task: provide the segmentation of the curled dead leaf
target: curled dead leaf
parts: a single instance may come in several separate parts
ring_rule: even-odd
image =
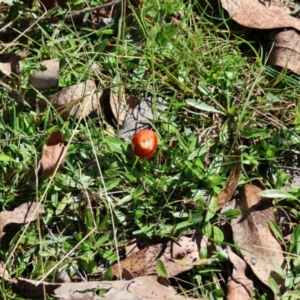
[[[130,114],[131,109],[129,110],[126,118],[122,126],[119,131],[118,136],[126,141],[130,143],[132,138],[134,134],[143,129],[149,129],[150,123],[153,119],[153,110],[155,110],[158,116],[165,110],[167,109],[166,100],[161,97],[157,97],[156,99],[147,93],[145,91],[141,100],[139,96],[131,95],[131,99],[126,101],[131,102],[133,108]],[[138,101],[140,102],[135,106],[134,106]]]
[[[17,53],[14,53],[0,54],[0,72],[9,77],[11,77],[12,73],[16,75],[19,74],[19,61],[23,58],[29,55],[29,51],[25,50],[22,51]]]
[[[22,204],[16,208],[12,211],[4,211],[0,213],[0,238],[4,236],[5,235],[4,228],[7,224],[15,223],[18,224],[24,224],[35,220],[38,218],[39,214],[44,213],[44,208],[42,204],[41,203],[33,202],[28,202]]]
[[[118,126],[122,126],[128,115],[130,115],[135,107],[140,103],[139,99],[135,96],[130,94],[126,94],[125,91],[124,87],[122,86],[117,93],[112,91],[111,89],[110,94],[110,106],[115,119]]]
[[[300,19],[295,17],[291,16],[291,10],[287,4],[278,0],[267,1],[251,0],[221,0],[222,7],[227,10],[232,19],[241,25],[252,28],[263,29],[268,29],[292,27],[300,31]]]
[[[217,199],[218,201],[217,210],[221,209],[231,198],[233,195],[238,185],[241,174],[241,164],[240,157],[237,157],[237,160],[233,163],[230,174]]]
[[[227,293],[226,300],[249,300],[253,298],[251,296],[253,291],[253,282],[245,275],[246,269],[246,262],[238,256],[232,251],[230,247],[227,247],[227,250],[229,259],[233,265],[233,270],[231,276],[229,276],[227,283]]]
[[[269,200],[264,200],[258,195],[261,190],[258,186],[246,184],[243,188],[237,207],[241,210],[241,215],[235,219],[231,220],[232,229],[236,243],[240,248],[240,250],[245,260],[249,265],[254,273],[264,284],[268,285],[268,278],[272,276],[279,286],[283,284],[283,280],[276,271],[276,267],[282,267],[284,260],[282,250],[280,245],[271,232],[268,225],[269,220],[275,220],[275,217],[272,204]]]
[[[35,281],[22,278],[3,278],[12,285],[13,291],[23,297],[30,298],[42,298],[46,297],[45,293],[57,299],[64,300],[76,299],[77,300],[99,300],[105,298],[105,299],[124,300],[159,300],[163,299],[168,300],[181,300],[188,299],[183,296],[179,295],[173,287],[168,285],[160,284],[158,280],[157,276],[147,276],[143,277],[139,277],[128,281],[101,281],[79,282],[52,283]],[[102,297],[95,295],[95,291],[101,291],[99,290],[106,291]],[[196,300],[196,298],[187,298],[191,300]]]
[[[50,134],[50,136],[47,145],[44,146],[42,157],[40,162],[39,167],[38,173],[40,174],[41,178],[46,178],[54,174],[55,170],[57,169],[58,170],[62,167],[65,162],[67,154],[66,151],[63,141],[63,139],[62,134],[60,130],[58,130]]]
[[[289,69],[296,73],[296,74],[300,75],[300,42],[299,44],[300,35],[294,30],[285,30],[287,31],[275,32],[270,33],[270,38],[274,43],[270,54],[268,62],[274,65]]]
[[[103,92],[97,92],[97,88],[95,82],[92,80],[88,80],[79,84],[63,88],[61,91],[53,95],[46,97],[58,111],[65,117],[69,117],[69,116],[77,118],[77,119],[86,117],[92,112],[100,108],[100,99]]]
[[[127,279],[126,274],[124,274],[124,269],[135,277],[143,276],[152,274],[156,274],[156,263],[157,259],[160,259],[167,269],[169,277],[173,277],[183,272],[190,270],[199,259],[199,253],[196,241],[189,237],[181,236],[178,242],[170,241],[166,243],[153,245],[142,249],[132,254],[128,257],[120,262],[120,264],[116,264],[112,267],[113,273],[115,276]],[[176,262],[178,259],[179,263]]]

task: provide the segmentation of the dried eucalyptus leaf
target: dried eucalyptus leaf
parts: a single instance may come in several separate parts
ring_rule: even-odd
[[[241,299],[246,300],[250,300],[253,298],[251,297],[253,290],[253,282],[246,275],[246,262],[238,256],[232,251],[230,247],[227,247],[227,250],[229,259],[233,265],[233,268],[231,276],[229,276],[227,283],[227,291],[226,300],[237,300]]]
[[[50,134],[48,143],[44,147],[42,157],[39,165],[40,167],[38,172],[40,173],[41,178],[45,178],[49,177],[54,174],[54,173],[57,167],[58,171],[64,164],[66,159],[67,154],[65,150],[65,147],[63,142],[63,138],[62,134],[60,130],[58,130]],[[58,167],[56,166],[59,165]]]
[[[267,1],[251,0],[221,0],[222,7],[227,10],[229,14],[233,19],[233,20],[242,25],[247,27],[261,29],[268,29],[292,27],[300,31],[300,19],[295,17],[291,16],[291,9],[285,3],[278,0]]]
[[[65,118],[70,116],[78,119],[82,117],[87,117],[90,113],[94,111],[100,107],[100,99],[103,92],[98,92],[95,82],[92,80],[88,80],[79,84],[63,88],[61,91],[53,95],[46,97],[52,104]]]
[[[294,30],[286,30],[288,31],[274,32],[270,33],[270,38],[274,43],[270,54],[268,62],[274,65],[289,69],[300,76],[300,47],[299,43],[300,35]]]
[[[271,232],[268,225],[268,221],[271,220],[275,221],[275,217],[271,201],[263,199],[258,195],[262,190],[258,187],[247,183],[243,188],[237,207],[241,210],[241,215],[235,219],[231,220],[232,229],[236,243],[240,248],[242,254],[245,260],[249,265],[254,273],[261,281],[267,285],[269,277],[273,277],[279,286],[283,284],[283,279],[276,273],[276,267],[282,267],[284,260],[282,250],[280,245]]]
[[[28,202],[22,204],[16,208],[12,211],[4,211],[0,213],[0,238],[4,236],[5,235],[4,228],[7,224],[15,223],[18,224],[24,224],[29,222],[34,221],[38,218],[39,214],[45,213],[43,205],[41,203],[33,202]]]
[[[112,267],[114,275],[118,277],[124,277],[123,269],[125,268],[135,277],[143,276],[152,274],[156,274],[156,262],[159,258],[166,267],[169,277],[173,277],[192,268],[193,267],[193,263],[199,260],[199,253],[196,241],[188,237],[183,236],[177,241],[179,242],[170,241],[166,243],[158,244],[150,246],[132,254],[128,257],[120,262],[120,264],[116,264]],[[183,260],[188,263],[183,264],[177,263],[176,260]]]

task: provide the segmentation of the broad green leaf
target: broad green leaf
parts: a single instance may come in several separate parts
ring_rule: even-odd
[[[292,199],[297,200],[297,198],[289,193],[285,191],[273,189],[266,189],[268,190],[264,190],[259,193],[259,196],[266,198],[275,198]]]
[[[115,137],[109,136],[107,136],[106,139],[106,141],[108,145],[112,152],[121,153],[119,154],[124,154],[126,151],[126,147],[123,141]]]
[[[268,281],[269,285],[269,286],[274,293],[276,295],[280,297],[281,295],[280,290],[275,280],[273,279],[275,278],[270,277]]]
[[[224,115],[224,113],[219,110],[215,109],[215,108],[204,103],[196,100],[194,99],[187,99],[186,102],[189,105],[195,108],[200,110],[205,111],[212,113],[218,113]]]
[[[112,240],[113,236],[112,232],[110,231],[106,233],[99,238],[95,243],[95,247],[99,247],[105,243],[109,240]]]
[[[222,212],[221,215],[229,219],[235,218],[239,216],[241,213],[241,211],[236,209],[229,209],[229,210]]]
[[[242,131],[242,135],[246,137],[247,138],[263,137],[265,138],[269,135],[270,131],[269,129],[263,129],[259,128],[255,129],[245,128]]]
[[[159,259],[156,262],[156,267],[157,275],[165,278],[168,278],[168,275],[167,270],[163,262]]]
[[[206,215],[205,218],[205,222],[208,222],[215,214],[217,206],[217,197],[213,196],[212,196],[209,201],[209,202]]]
[[[58,205],[55,211],[55,215],[57,215],[61,214],[67,205],[68,203],[69,198],[71,197],[71,193],[67,193],[59,203],[58,201]]]
[[[11,157],[5,154],[1,153],[0,154],[0,161],[14,161]]]
[[[291,253],[298,255],[300,254],[300,225],[297,225],[294,229],[291,237],[289,251]]]
[[[276,222],[272,221],[274,220],[269,220],[268,223],[269,227],[275,236],[284,244],[284,238],[282,233],[279,227]]]
[[[113,267],[109,267],[106,271],[104,275],[103,280],[108,280],[108,281],[112,280],[113,276],[114,276],[112,268]]]
[[[213,231],[213,237],[214,241],[218,243],[223,242],[224,238],[224,235],[222,231],[219,227],[215,226],[212,227]]]

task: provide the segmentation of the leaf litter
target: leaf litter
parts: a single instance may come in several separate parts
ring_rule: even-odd
[[[102,299],[127,300],[141,300],[145,299],[152,300],[183,300],[187,298],[178,294],[172,286],[166,286],[159,283],[156,276],[143,276],[127,281],[95,281],[83,282],[61,283],[54,283],[42,282],[20,278],[6,279],[12,286],[14,291],[18,294],[24,297],[39,298],[46,296],[43,291],[57,299],[64,300],[76,299],[77,300],[85,300],[89,299],[94,300]],[[105,291],[104,295],[102,297],[95,295],[95,292],[99,292],[100,290]],[[196,298],[188,298],[189,299],[196,300]]]
[[[58,86],[59,78],[60,64],[60,60],[58,59],[49,59],[51,60],[46,60],[41,63],[43,70],[36,72],[31,75],[29,79],[29,83],[36,89],[41,91],[43,90],[47,90],[53,88],[57,88]]]
[[[251,296],[253,291],[253,282],[246,275],[246,269],[247,265],[245,261],[233,252],[229,246],[227,246],[227,251],[229,259],[233,266],[232,274],[229,277],[227,283],[227,293],[226,300],[249,300],[253,298]]]
[[[231,220],[231,225],[235,241],[241,252],[245,260],[251,268],[253,272],[264,284],[268,285],[268,281],[271,276],[279,286],[283,286],[283,280],[279,275],[275,269],[283,267],[284,259],[283,253],[280,245],[269,229],[268,223],[269,219],[275,221],[275,216],[272,204],[270,200],[261,198],[258,194],[262,191],[260,188],[254,185],[246,184],[243,188],[240,198],[237,204],[237,208],[241,209],[241,215],[237,218]]]
[[[237,157],[237,159],[233,164],[228,178],[219,195],[218,196],[217,201],[218,199],[217,210],[218,210],[224,207],[232,197],[237,187],[242,173],[241,170],[241,164],[240,157]]]
[[[140,100],[134,94],[130,94],[126,92],[124,86],[121,86],[118,91],[118,92],[113,91],[113,89],[111,89],[110,94],[110,106],[114,117],[116,121],[117,126],[122,126],[124,123],[127,117],[132,113],[136,106],[140,104]]]
[[[294,10],[297,9],[297,4],[290,1],[289,2],[285,2],[278,0],[221,0],[222,6],[237,23],[250,28],[263,29],[279,29],[270,33],[270,41],[271,43],[270,54],[268,62],[274,65],[289,69],[299,75],[300,74],[299,53],[299,34],[293,29],[300,30],[300,19],[292,15]],[[288,30],[284,28],[295,28]]]
[[[1,238],[5,235],[4,228],[7,224],[15,223],[16,224],[25,224],[29,222],[35,221],[38,217],[41,214],[45,212],[43,205],[41,203],[33,202],[28,202],[22,204],[16,208],[12,211],[2,211],[0,214],[0,238]]]
[[[91,80],[86,80],[88,81],[81,82],[75,85],[69,86],[64,88],[60,91],[52,95],[47,97],[50,103],[59,111],[62,116],[66,118],[71,117],[78,119],[87,117],[89,114],[98,109],[100,109],[100,99],[102,95],[102,91],[98,91],[95,81]]]
[[[48,141],[47,145],[44,146],[42,156],[38,168],[38,173],[41,178],[45,178],[49,177],[54,174],[55,171],[60,169],[64,165],[67,155],[65,147],[63,140],[62,132],[59,130],[54,131],[56,132],[51,133]]]
[[[227,10],[229,14],[233,19],[233,20],[242,25],[247,27],[261,29],[271,29],[278,28],[293,27],[298,30],[300,30],[300,19],[291,16],[292,11],[290,7],[285,3],[281,1],[277,0],[268,1],[250,0],[221,0],[222,7]]]
[[[129,111],[118,133],[118,137],[123,139],[130,144],[132,138],[134,134],[143,129],[149,128],[152,121],[154,117],[154,109],[158,116],[162,114],[167,108],[166,98],[158,97],[156,99],[151,95],[146,92],[143,92],[142,95],[135,95],[133,94],[129,96],[128,103],[132,103],[132,107],[135,107]],[[136,106],[137,99],[140,99],[138,104]]]
[[[20,73],[19,61],[23,58],[27,57],[29,53],[29,51],[25,50],[15,53],[0,54],[0,75],[1,73],[4,75],[10,77],[12,77],[12,75],[16,75]]]
[[[271,53],[270,53],[268,62],[276,66],[278,66],[292,70],[296,74],[300,75],[300,45],[299,41],[300,39],[300,35],[296,31],[292,29],[293,30],[279,31],[274,31],[270,33],[270,40],[274,43],[271,49]]]
[[[35,281],[22,278],[10,278],[9,274],[0,266],[0,275],[3,274],[3,278],[11,284],[14,292],[24,297],[30,297],[35,298],[44,297],[46,293],[58,299],[77,299],[77,300],[110,298],[115,300],[122,299],[147,299],[151,300],[166,299],[182,300],[187,298],[179,295],[173,287],[167,284],[162,284],[156,274],[156,269],[157,261],[164,265],[167,271],[168,277],[173,277],[192,268],[194,263],[199,261],[199,252],[196,240],[183,236],[176,242],[172,241],[147,247],[131,255],[127,258],[112,267],[113,274],[119,277],[125,274],[122,281],[100,281],[51,283]],[[106,290],[107,292],[101,297],[96,296],[91,290]],[[177,263],[175,259],[184,260],[188,263],[183,264]],[[128,274],[132,274],[132,278],[123,271],[126,270]]]
[[[156,297],[156,293],[162,285],[157,286],[157,277],[142,275],[156,273],[156,263],[159,259],[167,268],[169,276],[175,276],[183,271],[182,265],[189,269],[199,261],[198,249],[191,247],[188,242],[180,239],[177,243],[171,242],[150,246],[134,253],[113,267],[114,274],[121,277],[124,272],[135,278],[129,281],[101,282],[91,282],[60,284],[40,283],[20,278],[11,280],[6,272],[4,278],[11,281],[12,285],[19,287],[28,292],[27,296],[37,296],[36,286],[39,286],[42,294],[45,286],[48,292],[60,299],[99,299],[103,297],[94,296],[88,291],[92,289],[105,289],[109,291],[105,295],[115,299],[169,299],[162,293]],[[284,260],[280,246],[276,240],[272,240],[272,235],[268,227],[268,219],[274,220],[274,214],[271,206],[257,195],[260,189],[254,186],[246,185],[238,206],[242,212],[242,216],[231,221],[236,241],[246,261],[260,280],[267,284],[268,277],[275,272],[274,265],[281,266]],[[222,0],[222,5],[237,22],[245,26],[256,28],[274,28],[289,27],[300,28],[300,20],[290,16],[291,9],[282,2],[247,1],[243,0],[233,1]],[[90,80],[77,85],[66,88],[48,98],[56,108],[60,109],[67,117],[71,116],[77,118],[84,117],[99,107],[99,100],[102,93],[95,93],[96,85]],[[138,129],[148,127],[153,118],[152,105],[152,97],[145,99],[129,110],[122,94],[111,93],[110,99],[113,112],[118,124],[123,126],[118,135],[126,140],[131,137]],[[299,52],[296,44],[290,44],[297,40],[298,34],[292,30],[272,35],[274,46],[269,62],[282,67],[292,69],[296,74],[299,68],[297,62]],[[252,289],[251,282],[245,275],[245,262],[229,249],[228,256],[234,267],[228,287],[227,299],[234,300],[243,295],[243,299],[247,299]],[[48,143],[44,149],[41,162],[42,168],[42,177],[46,178],[52,175],[57,167],[61,168],[66,158],[61,131],[56,138],[51,135]],[[218,198],[218,209],[222,208],[232,196],[238,184],[241,173],[241,162],[235,162],[232,167],[229,177]],[[23,211],[22,205],[11,212],[1,212],[0,219],[3,234],[6,219],[15,220],[8,213]],[[183,299],[183,297],[174,294],[174,290],[167,292],[171,299]],[[141,290],[141,295],[132,292],[137,282],[142,285],[136,288]],[[47,77],[47,73],[37,72],[32,78]],[[31,218],[24,217],[15,223],[29,222]],[[6,64],[4,74],[9,77],[11,73]],[[29,209],[26,215],[31,216],[33,212]],[[149,290],[151,294],[148,298],[145,290]],[[46,87],[46,89],[57,86],[53,84]],[[262,244],[266,236],[267,245]],[[36,89],[45,89],[35,85]],[[32,291],[27,287],[32,284]],[[261,234],[263,239],[257,239]],[[185,244],[189,245],[186,251]]]
[[[132,254],[120,262],[112,266],[113,274],[118,277],[127,279],[127,276],[137,277],[142,276],[156,274],[156,262],[159,258],[167,269],[169,277],[173,277],[181,273],[189,270],[193,267],[193,263],[199,262],[199,253],[196,241],[189,237],[181,236],[177,242],[173,241],[170,241],[166,243],[158,244],[146,247]],[[186,262],[183,264],[177,263],[177,259]]]

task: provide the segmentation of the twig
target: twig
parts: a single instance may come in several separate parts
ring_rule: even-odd
[[[63,18],[64,21],[67,20],[74,18],[76,18],[85,14],[86,13],[91,12],[97,10],[101,10],[99,9],[110,7],[114,5],[120,4],[123,1],[121,0],[117,0],[97,6],[93,7],[86,8],[80,11],[77,11],[71,14],[67,15]]]

